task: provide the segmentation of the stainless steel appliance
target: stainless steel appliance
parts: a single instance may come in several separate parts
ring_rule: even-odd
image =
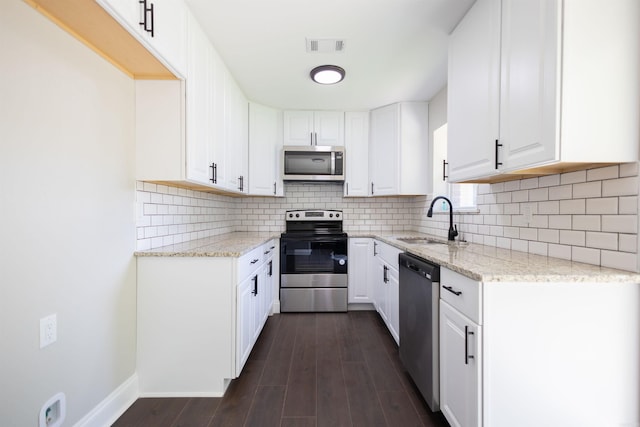
[[[282,176],[284,181],[344,181],[344,147],[324,146],[285,146],[283,149],[283,170]]]
[[[347,256],[348,238],[342,227],[342,212],[338,210],[297,210],[286,212],[286,232],[281,235],[280,244],[280,312],[326,312],[347,311]]]
[[[430,408],[434,412],[439,410],[439,281],[440,267],[403,252],[399,257],[399,294],[400,328],[399,356],[404,366]]]

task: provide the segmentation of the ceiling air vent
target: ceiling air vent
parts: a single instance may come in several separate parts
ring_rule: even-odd
[[[344,51],[345,47],[345,41],[342,39],[314,38],[306,38],[306,51],[309,53],[340,53]]]

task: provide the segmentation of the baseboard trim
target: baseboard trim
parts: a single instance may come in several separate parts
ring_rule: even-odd
[[[139,395],[140,398],[166,398],[189,397],[187,398],[196,397],[223,397],[224,392],[144,392]]]
[[[76,427],[92,427],[99,426],[110,427],[136,400],[139,396],[139,385],[137,373],[130,377],[73,426]]]

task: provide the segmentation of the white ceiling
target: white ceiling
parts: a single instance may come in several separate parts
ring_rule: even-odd
[[[336,109],[348,110],[369,109],[399,101],[431,99],[446,83],[447,53],[447,36],[476,0],[186,0],[193,14],[202,26],[245,94],[252,101],[283,109]],[[325,86],[314,83],[309,77],[310,69],[322,64],[334,64],[346,69],[346,79],[335,85]],[[341,53],[306,53],[306,40],[308,38],[337,38],[345,40],[345,50]]]

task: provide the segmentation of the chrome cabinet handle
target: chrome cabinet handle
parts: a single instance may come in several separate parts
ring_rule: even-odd
[[[474,335],[474,332],[469,330],[469,326],[465,325],[465,365],[469,365],[469,359],[474,359],[474,355],[470,355],[469,353],[468,344],[469,338],[468,340],[469,335]]]
[[[443,179],[441,180],[445,181],[448,177],[448,175],[446,173],[446,167],[448,164],[444,158],[443,160]]]
[[[384,283],[388,283],[389,282],[388,275],[388,268],[385,264],[383,267],[383,279]]]
[[[460,296],[462,293],[462,291],[457,291],[452,288],[453,287],[443,285],[443,288],[457,296]]]

